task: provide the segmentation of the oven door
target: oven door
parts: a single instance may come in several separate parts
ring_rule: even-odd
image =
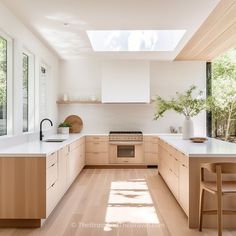
[[[143,159],[143,143],[141,142],[110,142],[109,153],[110,159],[110,163],[113,164],[141,164],[144,162]]]

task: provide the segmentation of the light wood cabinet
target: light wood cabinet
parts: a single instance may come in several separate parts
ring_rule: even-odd
[[[109,164],[108,151],[108,146],[109,148],[108,141],[108,136],[102,136],[104,135],[99,136],[97,135],[95,136],[87,136],[86,139],[86,143],[85,147],[86,151],[86,165],[107,165]]]
[[[69,165],[69,184],[71,184],[72,183],[83,168],[85,164],[85,162],[84,157],[85,159],[84,152],[84,138],[81,138],[80,140],[73,142],[75,143],[70,144],[70,149],[68,165]]]
[[[180,163],[179,166],[180,170],[179,168],[179,202],[183,209],[188,216],[189,212],[189,171],[188,167],[183,163]]]
[[[158,141],[159,141],[158,137],[150,136],[144,136],[144,154],[145,164],[150,165],[158,165]]]
[[[6,225],[9,227],[21,227],[22,225],[25,227],[41,227],[41,220],[47,218],[53,210],[71,184],[83,168],[85,164],[85,138],[83,137],[78,140],[45,157],[37,157],[33,156],[27,157],[0,157],[0,178],[1,182],[0,187],[0,223],[2,226]]]
[[[159,146],[159,167],[158,165],[159,172],[162,176],[171,191],[183,209],[188,216],[189,213],[189,183],[188,185],[189,180],[188,157],[170,145],[161,140],[160,139]]]
[[[69,170],[68,166],[69,160],[69,145],[66,146],[59,150],[58,155],[58,191],[59,197],[62,197],[68,188],[69,186]]]
[[[46,196],[46,217],[48,217],[58,202],[59,201],[58,190],[58,166],[58,152],[54,152],[46,158]]]

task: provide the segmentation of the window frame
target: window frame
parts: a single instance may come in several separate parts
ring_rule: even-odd
[[[27,134],[25,133],[34,132],[35,130],[35,55],[29,50],[25,47],[24,47],[22,51],[22,133]],[[23,59],[24,53],[27,57],[28,55],[28,130],[24,132],[23,129]]]
[[[7,131],[5,135],[1,135],[0,137],[4,137],[6,136],[13,135],[13,58],[14,60],[13,55],[14,50],[13,45],[13,39],[4,32],[1,29],[0,31],[0,35],[3,39],[7,41],[7,84],[7,126],[6,125]]]

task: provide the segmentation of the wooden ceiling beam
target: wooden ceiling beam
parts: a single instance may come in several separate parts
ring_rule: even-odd
[[[221,0],[216,7],[194,35],[192,38],[177,56],[175,60],[200,60],[209,61],[213,59],[221,53],[230,48],[236,45],[236,0]]]

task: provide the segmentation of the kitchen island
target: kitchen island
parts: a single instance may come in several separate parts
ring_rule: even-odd
[[[189,140],[183,140],[181,136],[177,135],[159,135],[159,173],[163,178],[178,202],[188,217],[188,223],[190,228],[194,228],[198,227],[200,184],[200,163],[225,162],[236,162],[236,144],[230,143],[215,139],[209,138],[207,142],[203,143],[194,143]],[[207,193],[206,192],[204,209],[216,209],[216,201],[215,197]],[[236,209],[236,197],[230,197],[224,198],[223,206],[228,209]],[[236,216],[228,216],[224,215],[223,220],[224,226],[229,227],[236,227]],[[204,227],[212,227],[216,225],[216,216],[204,215]],[[206,178],[210,180],[214,180],[214,175],[206,174]],[[235,176],[231,175],[230,176],[226,176],[227,180],[235,179]]]

